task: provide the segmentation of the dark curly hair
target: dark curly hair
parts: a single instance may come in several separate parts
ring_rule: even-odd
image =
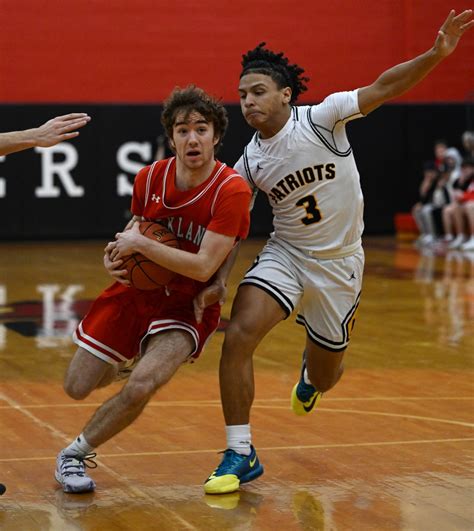
[[[223,138],[227,129],[228,123],[227,111],[221,103],[209,95],[202,89],[193,85],[189,85],[183,89],[177,86],[164,103],[163,111],[161,117],[161,122],[164,127],[168,139],[172,139],[173,135],[173,127],[179,113],[184,112],[184,119],[187,120],[192,112],[197,112],[203,116],[209,123],[213,123],[215,136],[219,138],[219,142],[215,145],[215,154],[221,146]]]
[[[305,70],[296,64],[290,64],[288,58],[284,56],[283,52],[277,53],[265,48],[266,43],[262,42],[255,48],[242,56],[242,71],[239,78],[250,73],[261,73],[270,76],[275,82],[279,89],[289,86],[292,91],[292,95],[290,103],[294,103],[298,100],[299,95],[307,90],[306,82],[310,79],[302,76]]]

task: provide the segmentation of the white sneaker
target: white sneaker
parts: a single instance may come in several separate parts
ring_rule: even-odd
[[[460,247],[465,242],[465,238],[463,234],[458,234],[454,240],[452,240],[452,242],[448,244],[448,249],[456,249]]]
[[[96,484],[86,473],[86,467],[92,468],[96,468],[97,464],[92,460],[96,455],[94,452],[83,457],[66,455],[63,449],[58,455],[56,465],[55,478],[62,486],[64,492],[69,493],[80,493],[94,491]]]
[[[471,237],[468,241],[461,245],[461,250],[464,251],[474,251],[474,236],[471,236]]]
[[[430,234],[425,234],[427,235],[424,235],[422,240],[421,243],[424,246],[428,246],[434,243],[435,239],[435,237],[434,236]]]

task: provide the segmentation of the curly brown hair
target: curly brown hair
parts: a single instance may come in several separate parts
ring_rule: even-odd
[[[209,123],[213,123],[215,136],[219,139],[214,151],[216,154],[222,144],[222,141],[228,126],[228,121],[227,112],[224,106],[217,100],[208,94],[202,89],[193,85],[189,85],[184,88],[176,87],[164,103],[163,111],[161,117],[161,122],[164,127],[168,139],[172,139],[173,129],[178,113],[184,112],[184,119],[187,120],[192,112],[197,112],[203,116]]]

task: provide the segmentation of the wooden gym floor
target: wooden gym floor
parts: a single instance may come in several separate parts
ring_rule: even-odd
[[[56,453],[77,434],[100,403],[119,389],[116,385],[77,403],[65,396],[61,386],[62,376],[74,349],[69,336],[88,304],[109,281],[102,268],[102,242],[0,244],[0,481],[7,485],[7,492],[0,499],[0,529],[5,530],[356,530],[465,530],[474,528],[473,473],[470,458],[473,449],[474,257],[457,253],[442,257],[419,254],[412,246],[387,239],[365,239],[367,260],[365,283],[354,335],[346,359],[346,373],[336,388],[325,396],[315,414],[305,418],[294,417],[288,405],[291,389],[298,376],[304,333],[292,318],[278,326],[262,343],[255,355],[256,397],[252,418],[253,438],[266,473],[234,494],[223,496],[204,496],[201,483],[220,460],[225,441],[218,389],[217,368],[223,333],[217,333],[199,363],[183,367],[171,383],[158,393],[135,424],[99,449],[99,467],[91,473],[99,486],[94,494],[66,495],[58,488],[53,476]],[[262,242],[246,242],[232,276],[231,295]],[[229,316],[230,300],[223,309],[223,317]]]

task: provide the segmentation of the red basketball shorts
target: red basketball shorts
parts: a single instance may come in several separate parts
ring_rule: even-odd
[[[95,301],[87,314],[79,324],[73,335],[73,339],[75,343],[106,362],[113,364],[133,359],[138,353],[143,353],[149,336],[171,330],[184,330],[192,336],[194,343],[194,349],[189,358],[190,362],[198,357],[208,340],[216,330],[220,319],[220,305],[216,303],[206,309],[200,324],[195,321],[193,306],[193,296],[177,292],[167,295],[164,290],[142,291],[115,283],[104,291]]]

